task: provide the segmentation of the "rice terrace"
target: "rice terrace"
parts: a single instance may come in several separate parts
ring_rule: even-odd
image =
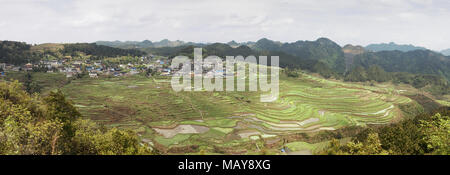
[[[369,86],[358,83],[346,83],[334,80],[329,80],[306,74],[301,74],[300,78],[293,78],[282,75],[280,79],[280,98],[273,103],[260,103],[258,92],[174,92],[170,86],[170,79],[166,77],[156,77],[150,78],[139,76],[120,78],[81,79],[73,81],[62,89],[84,116],[109,126],[132,129],[138,133],[143,140],[159,149],[168,153],[199,152],[213,153],[219,150],[227,154],[256,154],[263,145],[274,145],[268,152],[277,153],[282,139],[288,138],[301,133],[312,135],[316,134],[320,131],[331,131],[348,126],[359,126],[383,124],[388,124],[406,117],[398,106],[416,103],[404,94],[415,93],[414,89],[402,90],[390,84],[381,84],[374,86]],[[325,143],[311,143],[301,142],[288,144],[291,150],[305,151],[309,154],[321,144]]]

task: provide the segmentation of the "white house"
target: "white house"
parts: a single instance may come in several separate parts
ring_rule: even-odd
[[[98,74],[96,73],[89,73],[90,78],[98,78]]]

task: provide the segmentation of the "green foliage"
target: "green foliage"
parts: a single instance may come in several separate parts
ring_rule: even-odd
[[[93,56],[93,59],[100,59],[108,57],[127,56],[143,56],[145,53],[141,51],[133,49],[122,49],[105,46],[99,45],[94,44],[96,43],[79,43],[75,44],[66,44],[64,45],[64,49],[62,51],[65,55],[69,55],[76,56],[77,52],[81,52],[87,55],[89,55]]]
[[[358,82],[372,81],[383,82],[391,81],[397,84],[400,83],[409,84],[418,89],[422,88],[427,91],[432,93],[433,95],[440,96],[450,93],[450,87],[446,79],[437,75],[432,75],[414,74],[403,72],[392,72],[394,73],[387,72],[381,67],[377,65],[371,65],[367,69],[362,66],[358,65],[345,75],[344,79],[345,81]]]
[[[355,68],[349,73],[345,76],[344,80],[346,81],[359,82],[363,82],[369,80],[368,77],[367,73],[363,67],[362,66],[358,66]]]
[[[300,70],[298,69],[293,69],[285,68],[284,70],[285,74],[289,77],[298,78],[300,75]]]
[[[0,154],[31,154],[44,155],[67,154],[148,154],[152,153],[147,146],[141,145],[135,133],[130,131],[124,131],[116,129],[106,129],[99,127],[92,122],[79,119],[80,114],[64,96],[60,91],[52,92],[41,101],[38,96],[31,97],[23,91],[20,83],[16,82],[0,82]]]
[[[316,63],[313,68],[313,71],[318,73],[325,78],[330,78],[334,75],[335,75],[334,71],[330,69],[328,65],[319,61],[319,62]]]
[[[369,133],[366,138],[363,142],[357,141],[353,141],[349,142],[346,144],[341,146],[340,142],[338,140],[334,139],[330,142],[329,147],[324,151],[320,153],[322,154],[335,155],[387,155],[389,152],[385,150],[381,147],[381,143],[377,133]]]
[[[367,73],[367,79],[370,80],[374,80],[378,82],[385,82],[391,80],[391,79],[390,75],[386,72],[380,67],[376,65],[372,65],[368,68]]]
[[[394,50],[406,52],[416,50],[425,50],[427,49],[423,47],[419,47],[411,45],[401,45],[391,42],[390,43],[372,44],[369,45],[365,47],[367,50],[376,51],[374,52],[383,51],[396,51]]]
[[[71,102],[67,101],[61,91],[57,90],[59,91],[53,92],[55,91],[51,92],[50,93],[47,97],[43,98],[47,108],[47,112],[46,114],[47,118],[52,119],[57,119],[62,121],[63,122],[71,122],[75,120],[79,117],[81,116],[81,115],[71,103]]]
[[[39,54],[34,53],[30,51],[31,45],[22,42],[6,41],[0,41],[0,63],[6,63],[18,65],[23,64],[25,64],[29,62],[35,62],[39,60],[40,56]]]
[[[401,109],[403,113],[405,118],[407,119],[411,119],[415,117],[418,114],[424,113],[425,111],[424,107],[415,101],[414,102],[403,104],[399,104],[399,108]]]
[[[410,95],[406,96],[413,100],[417,102],[418,104],[419,105],[423,107],[421,108],[419,107],[415,110],[422,111],[428,113],[432,112],[440,108],[442,106],[434,100],[422,94],[417,94],[415,95]],[[417,113],[414,115],[420,114],[422,113],[419,113],[421,112]],[[414,111],[409,111],[412,112]]]
[[[388,72],[406,72],[414,74],[431,75],[435,75],[443,77],[450,81],[450,58],[429,50],[416,50],[407,52],[395,51],[368,52],[354,56],[353,67],[360,66],[367,68],[372,65],[377,65],[379,66]]]
[[[448,155],[450,150],[449,141],[450,126],[449,121],[450,107],[445,107],[438,110],[432,114],[422,114],[417,116],[413,119],[408,119],[401,122],[384,127],[372,129],[372,128],[367,129],[357,134],[353,140],[345,145],[340,145],[339,141],[335,140],[330,143],[327,149],[322,152],[322,154],[349,154],[353,155],[358,154],[384,154],[407,155],[414,155],[433,154]]]
[[[57,141],[62,128],[62,122],[48,120],[36,122],[28,110],[19,105],[13,105],[8,107],[11,112],[4,121],[0,130],[0,138],[1,142],[0,149],[0,154],[57,154],[61,153],[56,147]]]
[[[139,140],[134,132],[129,131],[125,131],[119,130],[115,128],[108,130],[105,128],[100,127],[93,122],[89,120],[78,120],[74,123],[77,130],[73,139],[73,150],[75,150],[74,154],[93,155],[125,155],[148,154],[153,153],[146,147],[140,145]]]
[[[390,81],[391,77],[389,73],[385,72],[382,68],[376,65],[371,65],[367,70],[363,67],[361,66],[357,66],[353,69],[345,76],[344,80],[347,81],[357,82],[372,81],[383,82]]]
[[[450,133],[450,121],[449,116],[442,116],[438,113],[437,113],[428,121],[420,121],[420,128],[424,134],[425,135],[422,139],[425,143],[426,144],[426,148],[432,153],[430,154],[448,155],[450,152],[450,137],[449,139]]]
[[[412,120],[406,120],[406,121],[383,128],[380,132],[380,137],[383,144],[383,148],[388,149],[393,151],[393,154],[409,155],[412,154],[416,155],[425,153],[422,147],[420,139],[424,136],[419,129],[418,125]]]
[[[274,52],[283,52],[290,55],[294,56],[297,61],[296,65],[301,65],[302,63],[297,60],[311,60],[320,61],[324,63],[329,67],[338,72],[342,74],[345,69],[345,59],[344,54],[341,47],[332,41],[326,38],[320,38],[315,41],[299,41],[292,43],[283,43],[272,41],[264,38],[255,43],[254,49],[262,51],[263,50]],[[280,63],[283,59],[287,59],[280,56]],[[329,76],[326,73],[325,76]]]
[[[25,76],[25,79],[23,84],[25,87],[26,92],[28,92],[30,94],[36,93],[40,93],[42,87],[34,81],[33,82],[32,76],[31,74],[27,72]]]

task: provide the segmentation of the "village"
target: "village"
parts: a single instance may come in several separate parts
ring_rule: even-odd
[[[107,77],[116,77],[136,75],[136,74],[145,73],[150,76],[153,75],[170,76],[174,73],[170,67],[169,69],[169,63],[168,58],[161,57],[157,59],[152,55],[148,56],[142,56],[136,61],[129,61],[118,63],[113,63],[103,60],[92,60],[88,59],[80,60],[73,60],[69,57],[53,60],[42,60],[37,63],[28,63],[20,66],[6,63],[0,63],[0,75],[5,77],[7,72],[11,71],[16,72],[25,71],[53,73],[63,73],[68,78],[74,77],[78,75],[87,74],[90,78]]]
[[[138,74],[143,74],[147,76],[153,76],[157,75],[162,76],[183,76],[183,74],[188,74],[192,76],[203,76],[208,78],[217,77],[222,77],[237,76],[238,72],[227,68],[211,71],[214,67],[210,64],[198,63],[193,63],[193,69],[189,72],[182,72],[181,67],[172,68],[170,67],[171,59],[165,57],[150,55],[130,59],[120,60],[118,64],[116,60],[113,64],[109,59],[101,60],[80,59],[72,60],[71,57],[65,57],[53,60],[42,60],[37,63],[28,63],[20,66],[6,63],[0,63],[0,76],[5,77],[7,72],[11,71],[14,72],[35,72],[58,73],[63,73],[68,78],[77,77],[85,75],[91,78],[108,77],[115,77],[130,76]],[[202,73],[198,73],[200,69]]]

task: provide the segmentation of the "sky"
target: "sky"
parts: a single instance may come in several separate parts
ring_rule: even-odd
[[[411,44],[428,48],[434,50],[450,49],[450,1],[446,0],[36,0],[0,0],[0,40],[23,41],[29,43],[56,43],[110,41],[118,40],[123,41],[140,41],[145,40],[158,41],[163,39],[199,42],[227,42],[233,40],[239,42],[256,41],[262,38],[285,42],[292,42],[300,40],[315,40],[321,37],[327,37],[341,45],[351,44],[365,46],[372,43],[383,43],[394,42],[400,44]]]

